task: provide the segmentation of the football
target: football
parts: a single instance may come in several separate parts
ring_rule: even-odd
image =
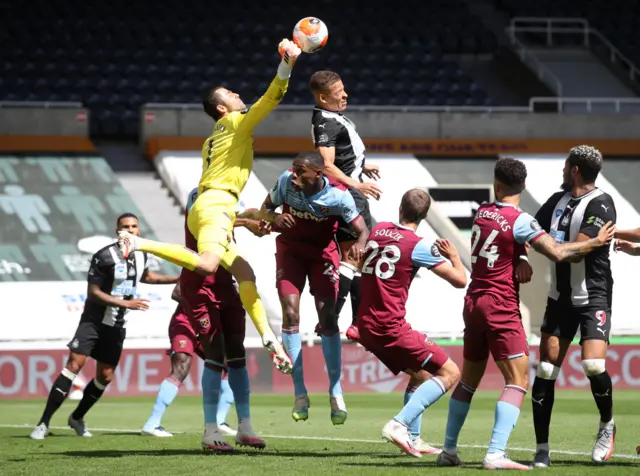
[[[318,18],[314,17],[307,17],[300,20],[295,26],[293,30],[293,40],[302,51],[309,54],[318,52],[320,50],[326,45],[328,38],[328,30],[326,24]]]

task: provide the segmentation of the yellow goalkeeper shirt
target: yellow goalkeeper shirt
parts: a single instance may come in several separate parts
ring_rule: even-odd
[[[203,170],[198,189],[199,194],[208,189],[214,189],[228,191],[238,199],[249,178],[252,169],[254,156],[252,134],[254,129],[277,105],[282,99],[287,90],[289,79],[284,80],[276,76],[263,96],[247,110],[233,112],[228,114],[216,122],[211,136],[204,142],[202,150]]]

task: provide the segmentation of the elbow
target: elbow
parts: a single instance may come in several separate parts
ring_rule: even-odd
[[[467,274],[463,273],[461,275],[457,276],[453,283],[452,284],[455,288],[460,289],[464,289],[467,285],[467,280],[466,275]]]

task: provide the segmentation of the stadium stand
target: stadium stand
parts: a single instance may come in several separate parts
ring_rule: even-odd
[[[215,5],[202,0],[185,3],[173,0],[161,3],[141,0],[132,4],[122,1],[100,5],[73,0],[58,5],[39,0],[33,2],[5,2],[0,8],[0,42],[3,52],[0,62],[0,100],[19,101],[80,101],[91,110],[91,136],[136,136],[139,128],[139,107],[146,102],[199,103],[204,91],[221,80],[236,90],[250,103],[266,88],[277,63],[275,49],[278,40],[291,35],[291,25],[304,16],[318,13],[329,26],[331,37],[323,55],[310,55],[302,59],[295,74],[304,79],[317,69],[328,68],[340,71],[351,94],[351,104],[391,105],[488,105],[493,101],[456,61],[456,55],[491,53],[497,48],[497,40],[468,9],[463,0],[431,2],[417,7],[409,2],[381,3],[372,8],[361,0],[347,3],[327,0],[310,10],[308,6],[278,0],[264,4],[241,0],[224,5],[224,15],[215,14]],[[306,81],[295,81],[284,104],[311,104]],[[354,28],[353,18],[367,28]]]
[[[635,32],[640,16],[640,3],[621,0],[592,0],[588,1],[574,0],[564,0],[560,2],[552,0],[542,0],[534,2],[525,2],[517,0],[494,0],[495,4],[501,9],[513,17],[557,17],[582,18],[588,21],[590,26],[597,29],[606,37],[632,61],[636,64],[640,63],[640,40]],[[560,44],[567,43],[581,44],[582,40],[579,36],[564,36],[557,40]]]
[[[20,309],[28,302],[29,311],[26,315],[30,326],[14,326],[9,319],[1,321],[1,340],[60,341],[68,340],[73,333],[82,310],[86,293],[86,279],[91,255],[115,240],[115,224],[118,216],[126,212],[136,213],[140,220],[141,232],[150,238],[155,236],[129,195],[123,188],[109,165],[102,157],[78,155],[39,156],[22,154],[0,156],[0,209],[2,225],[0,231],[0,298],[5,304],[6,315],[25,315]],[[135,320],[129,334],[134,337],[165,339],[166,330],[163,326],[149,325],[159,316],[167,322],[175,305],[169,300],[172,286],[150,288],[143,285],[140,292],[152,302],[153,312]],[[152,271],[176,275],[177,269],[151,257],[149,264]]]

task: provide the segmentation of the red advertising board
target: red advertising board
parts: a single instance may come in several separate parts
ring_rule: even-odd
[[[66,361],[67,350],[21,350],[0,352],[0,398],[46,398],[50,387]],[[169,359],[164,349],[145,349],[141,350],[125,350],[116,372],[116,378],[107,391],[110,396],[153,395],[169,371]],[[379,392],[384,393],[403,390],[408,378],[403,375],[395,376],[371,354],[359,346],[347,344],[343,346],[343,369],[342,384],[345,392]],[[248,365],[253,393],[288,393],[292,391],[291,377],[281,374],[274,370],[267,353],[261,349],[247,349]],[[615,388],[640,389],[640,345],[614,345],[609,348],[607,368],[612,377]],[[305,380],[309,392],[325,392],[329,389],[321,346],[303,348]],[[589,380],[584,376],[580,359],[580,348],[576,346],[570,350],[557,383],[559,389],[589,389]],[[181,390],[185,394],[200,394],[200,379],[203,363],[198,360]],[[504,384],[495,364],[490,362],[481,389],[500,390]],[[452,360],[462,363],[462,347],[446,347]],[[81,375],[87,381],[94,376],[95,364],[90,359]],[[536,360],[538,349],[534,346],[531,350],[532,361]]]

